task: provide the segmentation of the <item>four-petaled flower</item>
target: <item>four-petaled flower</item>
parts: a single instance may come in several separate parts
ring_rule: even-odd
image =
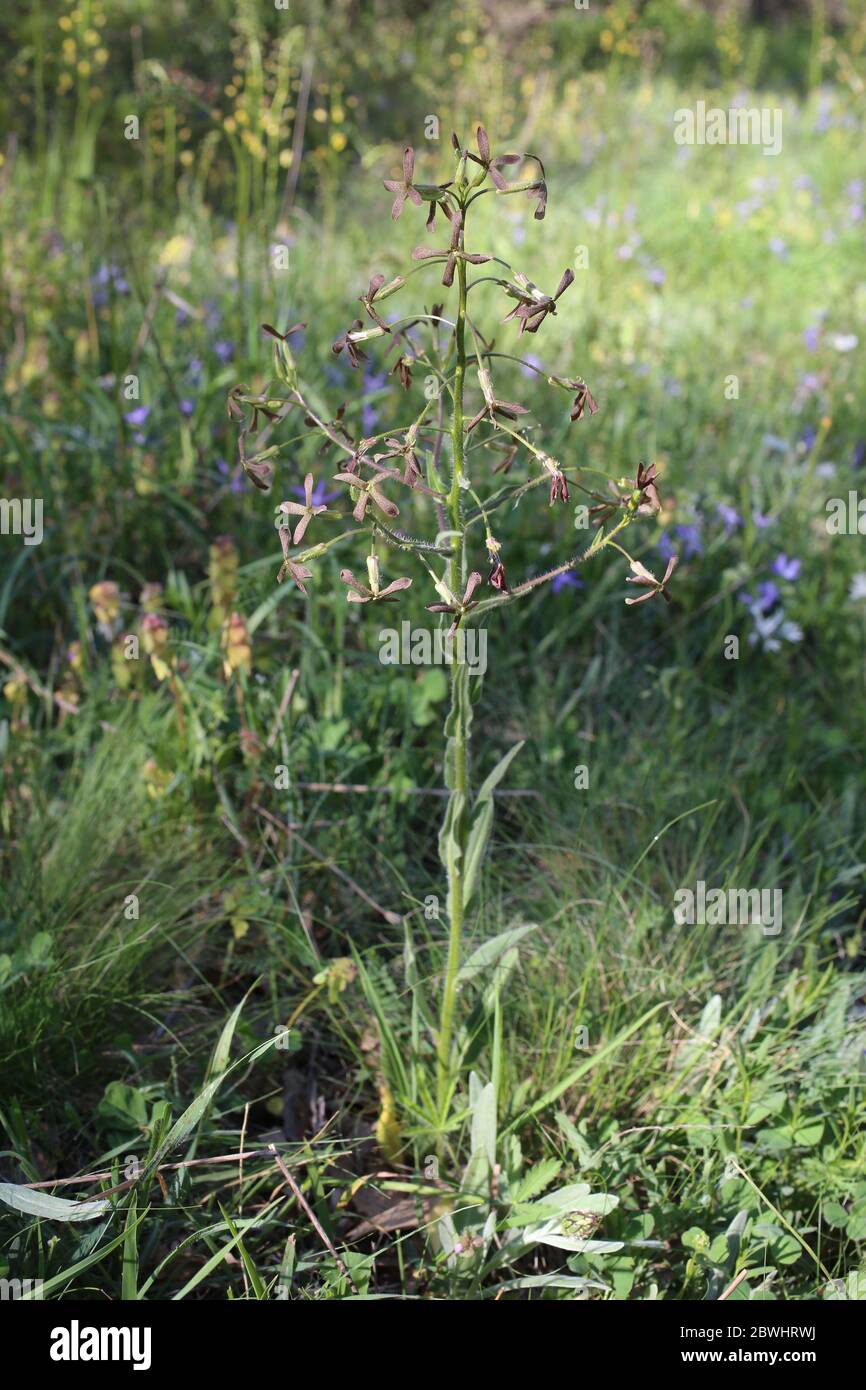
[[[551,297],[538,292],[533,294],[525,277],[517,277],[519,289],[512,292],[520,301],[506,316],[503,323],[517,317],[520,321],[520,335],[526,331],[533,333],[537,332],[547,315],[556,313],[556,302],[574,280],[574,274],[569,267],[563,274],[556,291]]]
[[[389,500],[381,490],[381,483],[386,479],[400,479],[400,472],[396,469],[382,469],[370,462],[369,466],[376,469],[375,476],[364,481],[359,474],[349,471],[342,472],[334,475],[334,480],[342,482],[359,491],[359,496],[353,510],[353,516],[357,522],[363,522],[367,508],[371,501],[384,515],[393,518],[400,514],[396,504]]]
[[[404,470],[401,481],[405,486],[432,496],[439,495],[421,482],[421,464],[414,450],[417,440],[417,423],[406,432],[404,442],[389,436],[385,441],[387,452],[375,455],[375,466],[380,467],[379,460],[391,458],[402,458],[404,462]]]
[[[436,587],[447,601],[426,605],[427,610],[431,612],[447,612],[454,615],[454,619],[448,631],[448,638],[453,637],[463,616],[477,605],[477,601],[472,602],[472,596],[478,585],[482,583],[482,575],[474,570],[469,576],[462,599],[457,599],[443,581],[438,582]]]
[[[636,597],[626,597],[625,601],[626,605],[633,605],[650,599],[660,594],[668,604],[671,600],[666,588],[678,563],[678,557],[674,555],[669,560],[663,577],[660,582],[640,561],[630,560],[630,567],[633,575],[627,577],[626,582],[646,587],[646,592]]]
[[[502,166],[520,163],[521,156],[516,154],[509,154],[491,157],[489,138],[486,129],[480,124],[477,129],[476,136],[478,156],[466,150],[468,159],[481,166],[490,176],[496,188],[501,191],[507,191],[509,186],[506,180],[499,171]],[[460,144],[456,134],[452,134],[452,143],[457,152],[462,152]]]
[[[396,579],[383,588],[380,587],[378,561],[374,555],[369,555],[367,561],[369,586],[362,585],[348,568],[340,572],[340,580],[348,587],[347,600],[351,603],[364,603],[380,601],[396,601],[395,597],[397,593],[410,587],[412,583],[411,577],[404,577]]]
[[[406,146],[403,155],[403,180],[384,180],[385,189],[396,194],[391,212],[392,220],[400,218],[407,196],[415,206],[422,206],[423,200],[413,183],[415,157],[414,150],[411,146]]]
[[[478,379],[484,398],[484,404],[466,427],[466,434],[470,433],[486,416],[495,424],[495,415],[499,414],[508,419],[516,419],[518,415],[528,413],[527,409],[518,403],[502,401],[495,397],[490,376],[487,370],[479,367],[478,372]]]
[[[304,503],[282,501],[277,510],[284,514],[297,516],[301,519],[296,524],[292,539],[295,546],[299,545],[312,518],[324,513],[329,509],[323,504],[316,504],[313,494],[313,473],[307,473],[304,482],[304,493],[305,499]]]

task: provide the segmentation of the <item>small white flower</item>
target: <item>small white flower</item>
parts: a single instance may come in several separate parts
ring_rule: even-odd
[[[774,613],[763,615],[757,611],[753,613],[754,630],[749,634],[749,644],[754,646],[759,643],[764,651],[773,652],[780,650],[782,641],[793,642],[802,641],[803,631],[797,623],[786,619],[782,610],[778,608]]]
[[[853,575],[849,592],[849,599],[852,601],[859,601],[866,600],[866,572],[858,572]]]
[[[853,351],[858,345],[859,340],[856,334],[834,334],[829,337],[830,344],[838,353],[847,353]]]

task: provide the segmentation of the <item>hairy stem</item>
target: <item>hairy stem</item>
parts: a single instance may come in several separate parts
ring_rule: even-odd
[[[451,664],[451,705],[454,722],[454,784],[451,797],[457,799],[458,813],[453,829],[454,837],[447,858],[449,917],[449,940],[437,1051],[437,1104],[441,1121],[446,1118],[449,1098],[452,1039],[464,914],[462,865],[466,844],[466,802],[468,794],[468,765],[467,732],[464,713],[457,696],[457,662]],[[463,592],[463,555],[462,484],[464,460],[464,424],[463,405],[466,362],[465,339],[466,307],[466,263],[461,258],[458,262],[459,305],[455,332],[456,362],[453,383],[453,397],[451,427],[453,467],[451,485],[447,505],[451,529],[457,536],[450,562],[450,588],[456,596]]]

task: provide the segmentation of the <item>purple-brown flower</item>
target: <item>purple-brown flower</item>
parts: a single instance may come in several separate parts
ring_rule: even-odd
[[[376,297],[382,293],[385,298],[405,284],[405,278],[400,275],[385,285],[385,276],[378,272],[371,279],[366,295],[360,296],[360,300],[371,319],[386,333],[391,333],[391,328],[380,316],[374,304]]]
[[[446,249],[439,250],[421,246],[414,248],[411,254],[413,260],[436,259],[444,258],[446,262],[442,280],[444,286],[449,287],[453,285],[456,263],[459,258],[471,264],[481,264],[489,262],[492,258],[489,254],[464,252],[461,245],[463,226],[462,214],[458,208],[449,214],[452,230],[451,245]]]
[[[415,157],[414,150],[411,146],[407,146],[404,151],[403,158],[403,180],[384,180],[384,189],[396,194],[391,213],[392,220],[397,220],[400,216],[407,198],[416,206],[422,206],[423,199],[413,184]]]
[[[417,422],[407,430],[403,441],[393,437],[386,438],[385,442],[387,451],[375,456],[375,466],[379,468],[381,460],[391,458],[402,458],[404,462],[404,469],[401,481],[403,485],[431,496],[440,496],[436,492],[421,482],[421,464],[414,450],[418,440],[418,426]]]
[[[335,480],[346,484],[359,492],[358,499],[353,510],[353,516],[357,522],[363,522],[368,505],[372,502],[386,517],[393,518],[399,515],[399,508],[381,490],[381,483],[387,479],[400,479],[400,472],[396,469],[382,469],[372,462],[368,466],[376,470],[374,476],[364,481],[357,472],[346,471],[333,475]]]
[[[626,597],[625,601],[626,605],[633,605],[648,600],[660,593],[667,604],[671,601],[667,589],[669,582],[678,563],[678,556],[672,555],[669,560],[662,581],[657,580],[653,574],[637,560],[630,560],[630,567],[633,573],[627,577],[626,582],[646,587],[646,591],[636,597]]]
[[[282,583],[287,574],[291,576],[302,593],[307,597],[307,592],[304,581],[312,577],[312,571],[302,564],[289,558],[290,533],[288,527],[280,527],[278,532],[284,559],[277,576],[277,582]]]
[[[298,322],[290,327],[282,334],[270,324],[264,323],[261,326],[262,330],[275,339],[284,342],[288,340],[290,336],[302,330],[306,327],[306,323],[302,322]]]
[[[488,577],[488,581],[493,587],[501,592],[509,592],[504,566],[502,562],[497,560],[494,564],[492,569]]]
[[[595,414],[599,408],[588,387],[583,383],[573,383],[576,393],[572,407],[570,418],[573,422],[579,420],[587,413],[591,416]]]
[[[508,191],[508,183],[499,171],[500,167],[520,163],[521,155],[511,154],[492,156],[488,134],[485,128],[479,124],[476,134],[478,155],[466,151],[468,159],[481,166],[490,177],[496,188],[501,191]],[[462,153],[459,141],[455,134],[452,139],[456,149]]]
[[[656,485],[657,469],[654,463],[647,466],[640,462],[633,485],[625,478],[619,479],[619,488],[628,487],[628,491],[622,493],[612,480],[609,484],[612,500],[599,503],[590,509],[590,515],[596,525],[609,519],[621,508],[640,515],[651,515],[661,511],[661,501]]]
[[[324,513],[329,509],[323,504],[315,505],[313,499],[313,490],[314,482],[312,473],[307,473],[304,482],[304,491],[305,499],[304,503],[283,501],[277,509],[282,513],[296,516],[300,518],[296,525],[292,539],[295,546],[299,545],[312,518]]]
[[[537,332],[547,315],[555,315],[557,301],[574,280],[574,274],[569,267],[563,274],[556,291],[552,296],[544,295],[535,296],[528,292],[528,288],[523,288],[514,296],[519,298],[519,302],[509,313],[502,322],[506,322],[513,318],[519,319],[521,336],[525,331],[533,333]]]
[[[331,350],[337,356],[345,349],[353,368],[357,368],[361,360],[367,360],[366,355],[352,338],[352,334],[363,330],[364,326],[362,320],[356,319],[349,328],[332,343]]]
[[[496,424],[495,415],[500,415],[508,419],[516,419],[520,414],[529,413],[527,409],[518,403],[498,400],[494,394],[491,378],[487,370],[479,367],[478,372],[478,379],[484,398],[484,404],[466,427],[466,434],[470,433],[486,416],[492,423]]]
[[[549,497],[549,505],[553,505],[559,498],[564,503],[569,502],[569,493],[567,480],[564,474],[560,469],[552,474]]]
[[[443,582],[441,586],[437,584],[440,591],[448,595],[448,601],[426,605],[427,611],[434,612],[447,612],[454,615],[454,619],[448,631],[448,636],[453,637],[462,618],[472,609],[477,606],[477,601],[472,602],[472,596],[475,590],[482,581],[482,575],[474,570],[469,576],[462,599],[457,599]]]
[[[367,566],[369,585],[363,585],[355,577],[351,570],[343,569],[340,573],[340,580],[348,587],[347,601],[351,603],[363,603],[383,601],[395,602],[397,593],[411,586],[412,578],[402,577],[392,581],[385,588],[380,587],[378,561],[374,554],[367,558]]]

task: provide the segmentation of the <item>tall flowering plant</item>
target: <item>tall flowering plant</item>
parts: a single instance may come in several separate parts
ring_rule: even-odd
[[[497,287],[511,304],[503,320],[518,339],[537,334],[559,306],[575,275],[567,268],[550,294],[496,255],[470,247],[467,230],[473,205],[481,198],[524,195],[535,202],[534,219],[544,219],[548,195],[544,164],[533,154],[492,154],[487,131],[479,126],[474,151],[452,135],[455,168],[447,183],[417,182],[413,148],[405,149],[401,175],[384,183],[394,198],[390,216],[396,221],[409,205],[426,211],[426,232],[442,227],[435,248],[422,243],[412,251],[413,266],[390,281],[376,273],[360,299],[366,319],[356,318],[331,346],[358,369],[370,344],[383,339],[393,360],[390,372],[411,397],[414,371],[425,372],[425,403],[404,427],[358,438],[346,422],[344,406],[332,416],[301,380],[290,341],[301,323],[281,332],[270,324],[262,328],[273,340],[276,377],[263,394],[239,384],[228,395],[229,416],[238,424],[240,461],[254,485],[270,491],[279,444],[266,444],[272,429],[293,410],[301,411],[305,427],[323,438],[321,456],[337,462],[330,476],[344,491],[353,526],[310,544],[329,508],[325,479],[308,473],[295,501],[282,501],[275,510],[283,558],[277,581],[292,580],[305,596],[314,561],[332,549],[366,544],[366,575],[344,566],[339,575],[350,604],[396,603],[418,576],[393,575],[390,554],[411,556],[432,588],[427,608],[447,626],[447,641],[454,642],[461,629],[553,580],[560,580],[605,549],[616,550],[629,565],[626,581],[641,591],[624,599],[630,605],[661,596],[667,603],[675,556],[660,579],[626,550],[624,534],[636,521],[660,510],[656,466],[639,464],[633,479],[607,477],[608,492],[601,495],[579,482],[583,469],[563,465],[520,429],[525,406],[498,396],[493,366],[499,359],[522,363],[573,396],[569,418],[576,423],[599,409],[585,381],[546,373],[514,352],[497,351],[469,313],[469,296],[486,284]],[[472,797],[469,753],[472,715],[467,664],[451,662],[451,704],[445,727],[444,775],[449,795],[438,848],[447,880],[448,945],[437,1038],[437,1107],[441,1123],[447,1117],[456,1080],[454,1025],[458,975],[466,916],[491,836],[494,792],[520,745],[510,749]],[[493,513],[544,485],[550,506],[569,502],[572,487],[587,497],[586,522],[596,530],[590,545],[545,573],[509,585],[502,545],[490,526]],[[446,315],[445,303],[385,320],[381,308],[417,274],[435,266],[454,306]],[[397,524],[408,501],[429,524],[427,537],[409,533]],[[529,176],[509,182],[503,171],[518,165]],[[509,476],[517,462],[528,470],[521,481]],[[471,473],[466,456],[469,437],[473,443]],[[468,391],[481,395],[467,406]]]

